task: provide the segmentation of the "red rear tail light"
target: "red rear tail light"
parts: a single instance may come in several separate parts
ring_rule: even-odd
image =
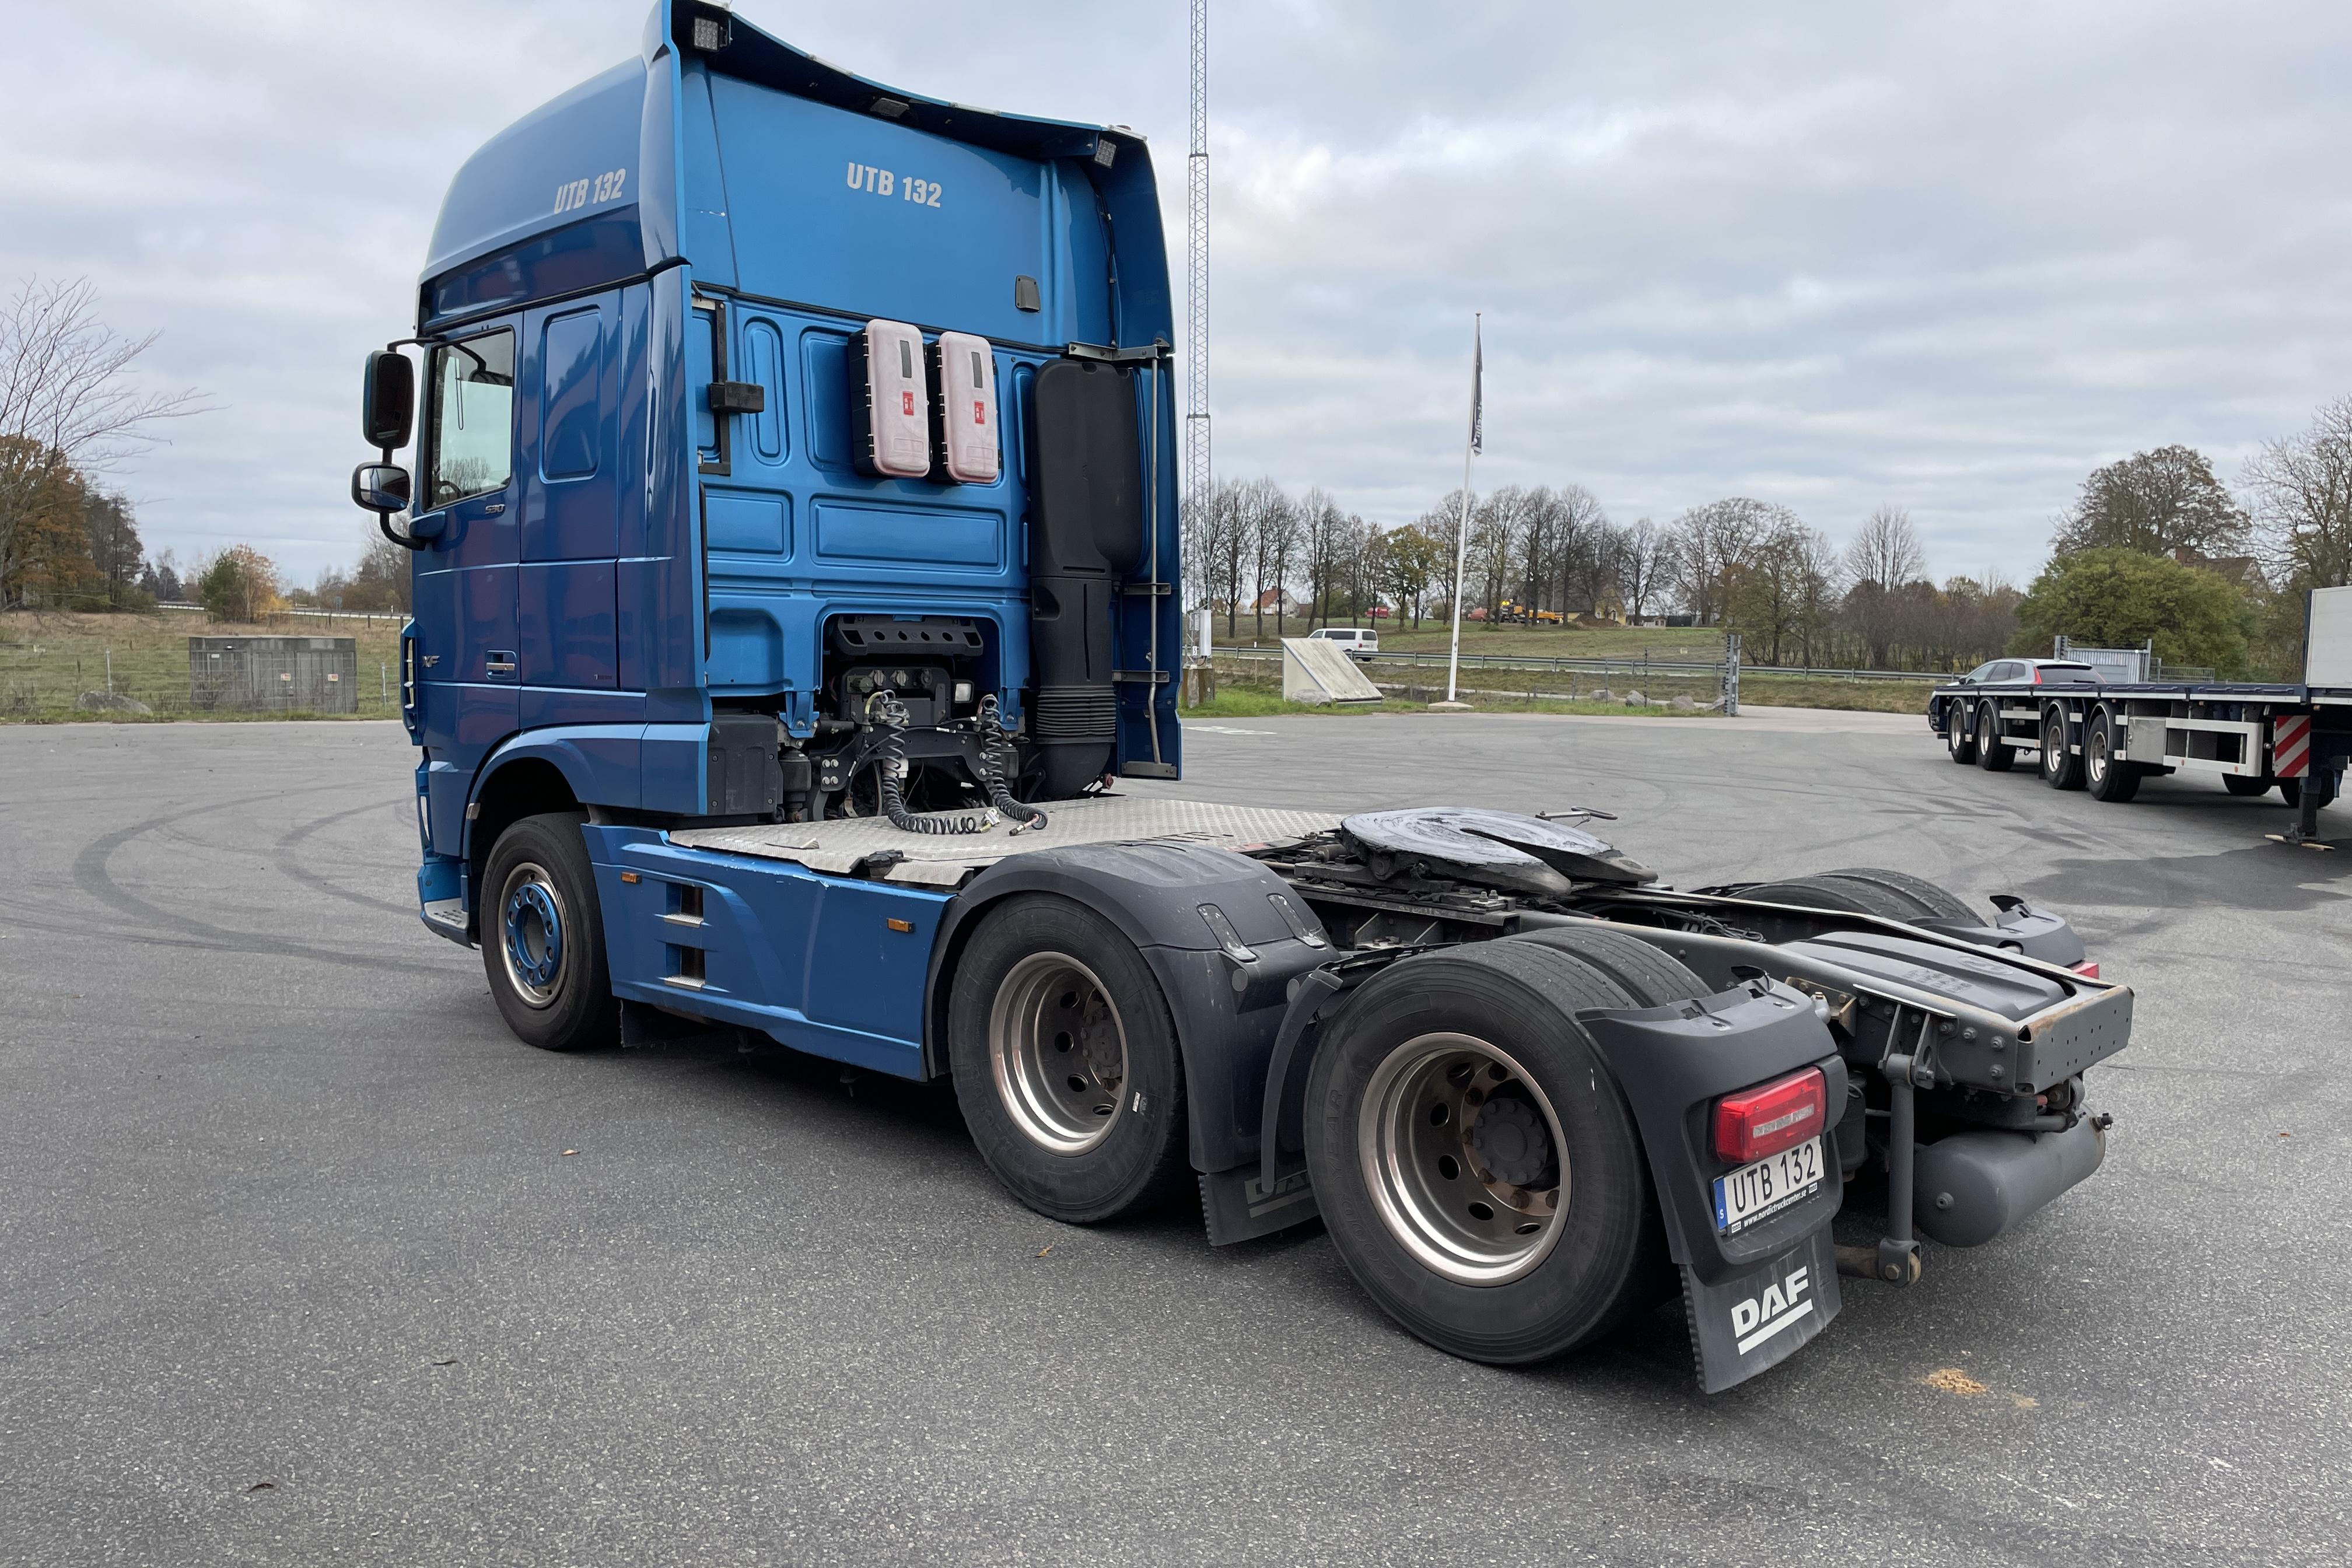
[[[1823,1131],[1825,1125],[1825,1080],[1820,1068],[1811,1068],[1721,1100],[1716,1107],[1713,1131],[1715,1152],[1723,1161],[1742,1164],[1792,1147]]]
[[[2072,967],[2072,972],[2086,978],[2096,979],[2101,978],[2100,964],[2095,961],[2087,960]]]

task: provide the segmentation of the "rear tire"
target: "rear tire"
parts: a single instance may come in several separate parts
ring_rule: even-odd
[[[2083,760],[2080,753],[2070,749],[2068,738],[2069,724],[2066,710],[2063,706],[2053,704],[2046,710],[2042,720],[2040,772],[2042,781],[2052,788],[2063,791],[2082,789],[2084,777]]]
[[[2277,780],[2277,785],[2284,804],[2291,808],[2300,806],[2305,782],[2299,778]]]
[[[509,1029],[522,1041],[546,1050],[571,1052],[609,1046],[618,1040],[618,1008],[613,996],[593,868],[580,830],[586,814],[575,812],[533,816],[512,824],[494,841],[486,863],[483,886],[490,894],[480,911],[482,955],[493,999]]]
[[[1365,984],[1328,1027],[1309,1077],[1306,1136],[1308,1169],[1332,1240],[1360,1285],[1402,1327],[1431,1344],[1470,1360],[1507,1366],[1549,1359],[1608,1333],[1658,1302],[1674,1286],[1661,1218],[1633,1116],[1599,1050],[1572,1015],[1579,1008],[1630,1006],[1637,999],[1602,968],[1560,944],[1561,931],[1543,938],[1479,943],[1401,961]],[[1628,958],[1603,937],[1610,963]]]
[[[2141,778],[2140,766],[2115,754],[2115,725],[2111,710],[2103,704],[2095,710],[2085,731],[2084,760],[2086,787],[2094,797],[2105,803],[2127,803],[2136,795]]]
[[[1071,900],[1046,894],[1013,898],[986,916],[958,964],[950,1004],[950,1056],[956,1095],[976,1147],[1001,1182],[1025,1205],[1048,1217],[1076,1225],[1108,1221],[1159,1205],[1186,1174],[1186,1108],[1182,1065],[1173,1021],[1160,984],[1138,949],[1116,927]]]
[[[2268,793],[2275,781],[2249,775],[2222,775],[2221,783],[2229,795],[2242,798],[2261,796]]]
[[[2002,737],[1997,700],[1989,699],[1979,705],[1977,713],[1974,747],[1977,763],[1983,771],[1993,772],[2009,771],[2014,763],[2014,750]]]
[[[1711,994],[1711,989],[1690,969],[1653,944],[1604,924],[1545,928],[1514,938],[1570,953],[1622,989],[1641,1007],[1655,1006],[1676,1001],[1699,998]]]
[[[1738,897],[1831,911],[1868,914],[1908,922],[1925,921],[1976,926],[1987,923],[1963,900],[1940,886],[1901,871],[1857,867],[1745,889]]]

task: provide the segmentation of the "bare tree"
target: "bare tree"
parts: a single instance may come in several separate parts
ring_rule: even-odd
[[[1549,513],[1553,541],[1553,579],[1558,586],[1556,605],[1565,618],[1591,612],[1605,587],[1608,518],[1598,499],[1581,485],[1570,484],[1549,492]]]
[[[1700,625],[1714,625],[1724,618],[1736,580],[1773,530],[1782,510],[1748,498],[1727,498],[1687,511],[1674,523],[1673,574],[1677,590]]]
[[[1846,623],[1864,644],[1867,667],[1884,668],[1906,616],[1902,589],[1925,576],[1925,556],[1906,510],[1896,506],[1880,505],[1858,531],[1844,552],[1844,568],[1852,582],[1843,608]]]
[[[1925,575],[1925,555],[1906,510],[1884,503],[1876,508],[1848,544],[1844,552],[1845,570],[1856,584],[1874,583],[1889,591]]]
[[[1308,589],[1310,629],[1316,623],[1328,621],[1331,605],[1340,588],[1345,550],[1347,520],[1331,497],[1319,488],[1311,488],[1299,500],[1297,509],[1302,533],[1303,564]]]
[[[1465,595],[1474,593],[1491,620],[1497,616],[1506,590],[1522,522],[1516,508],[1504,503],[1504,497],[1511,492],[1497,492],[1473,504],[1465,552]],[[1461,505],[1459,490],[1441,503],[1440,510]]]
[[[1296,517],[1288,498],[1272,478],[1262,478],[1242,488],[1239,493],[1239,515],[1253,567],[1253,592],[1254,636],[1262,639],[1264,603],[1269,585],[1279,591],[1287,557],[1296,550]]]
[[[2252,497],[2260,546],[2280,587],[2286,590],[2352,584],[2352,397],[2323,405],[2307,429],[2294,437],[2266,443],[2242,468],[2241,482]]]
[[[87,279],[47,282],[29,277],[0,310],[0,597],[13,578],[19,534],[68,474],[80,479],[104,472],[132,453],[162,440],[161,423],[205,411],[208,405],[194,391],[147,391],[130,379],[131,366],[159,336],[121,337],[98,320],[96,290]]]
[[[1638,619],[1648,616],[1650,604],[1662,598],[1666,587],[1670,553],[1668,535],[1646,516],[1620,532],[1616,555],[1616,576],[1621,601],[1629,618]]]

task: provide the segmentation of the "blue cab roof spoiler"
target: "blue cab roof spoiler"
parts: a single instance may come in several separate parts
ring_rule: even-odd
[[[459,169],[445,198],[420,283],[417,331],[427,335],[489,311],[606,285],[695,259],[681,243],[683,196],[692,179],[680,110],[682,57],[694,56],[709,70],[789,95],[990,150],[1034,160],[1076,159],[1096,165],[1106,200],[1125,223],[1143,218],[1160,259],[1158,279],[1129,272],[1130,300],[1128,319],[1135,325],[1167,316],[1167,289],[1154,189],[1144,139],[1133,131],[995,111],[896,89],[829,64],[702,0],[657,0],[646,21],[640,53],[537,109],[493,137]],[[614,170],[625,176],[618,188],[601,184]]]

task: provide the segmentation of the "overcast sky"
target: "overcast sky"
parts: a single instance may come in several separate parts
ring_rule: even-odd
[[[1323,486],[1376,521],[1409,521],[1459,480],[1471,311],[1486,311],[1488,420],[1476,485],[1581,482],[1622,521],[1741,493],[1788,505],[1840,541],[1877,503],[1909,507],[1937,572],[2032,574],[2056,512],[2092,466],[2164,442],[2200,447],[2231,479],[2246,452],[2352,388],[2352,6],[2311,5],[1454,5],[1212,1],[1214,442],[1219,473]],[[186,558],[249,540],[302,580],[356,554],[364,521],[346,500],[361,353],[405,329],[427,237],[449,173],[496,129],[636,47],[646,9],[635,0],[500,5],[471,0],[53,6],[7,0],[0,99],[0,279],[89,274],[116,328],[164,334],[144,364],[155,384],[199,387],[221,405],[119,473],[151,542]],[[817,5],[746,0],[741,15],[838,64],[920,92],[1022,111],[1132,125],[1152,139],[1180,272],[1186,138],[1184,13],[1179,4]]]

